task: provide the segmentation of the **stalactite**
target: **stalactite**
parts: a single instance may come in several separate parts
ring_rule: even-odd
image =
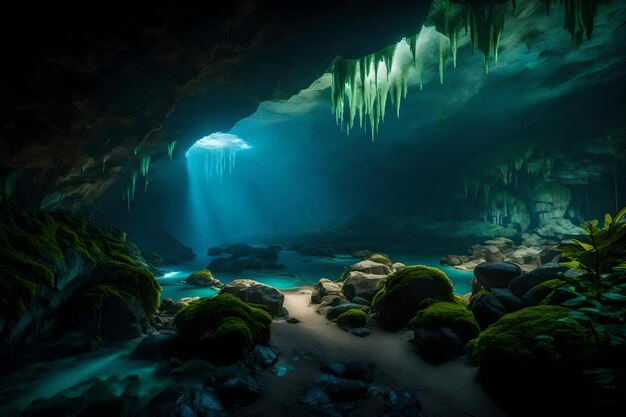
[[[167,150],[168,154],[170,160],[172,160],[173,155],[173,151],[177,142],[178,141],[171,141],[173,142],[168,142],[167,146]]]
[[[150,165],[151,158],[151,154],[142,154],[140,160],[140,170],[141,174],[145,177],[148,174]]]
[[[135,198],[136,182],[138,176],[138,172],[135,170],[133,170],[131,176],[131,188],[130,201],[134,202]]]
[[[141,144],[137,144],[134,148],[133,150],[133,154],[136,156],[138,155],[141,147]]]
[[[111,158],[110,155],[105,155],[102,160],[102,173],[105,173],[106,167],[106,165],[109,159]]]

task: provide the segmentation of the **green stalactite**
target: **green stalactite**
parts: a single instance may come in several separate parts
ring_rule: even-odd
[[[170,160],[172,160],[173,155],[173,151],[177,142],[178,141],[171,141],[173,142],[168,142],[167,146],[167,150],[168,154]]]

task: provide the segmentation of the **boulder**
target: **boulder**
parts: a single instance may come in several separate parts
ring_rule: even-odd
[[[580,236],[584,235],[584,230],[580,227],[573,224],[570,220],[561,218],[552,221],[537,229],[536,228],[536,233],[542,236],[547,237],[553,237],[560,238],[563,236]]]
[[[198,271],[194,272],[188,276],[185,280],[187,284],[195,286],[206,287],[212,287],[210,286],[221,287],[223,284],[219,280],[214,277],[210,270],[205,269]]]
[[[503,315],[507,313],[507,310],[500,300],[494,294],[487,294],[476,299],[471,310],[475,317],[481,329],[485,329],[485,328],[499,320]]]
[[[134,300],[126,299],[117,292],[105,289],[101,292],[105,298],[101,301],[98,313],[92,313],[90,314],[86,312],[78,317],[77,329],[82,333],[90,337],[99,337],[103,339],[112,341],[133,339],[141,336],[144,328],[148,326],[149,321],[144,309]],[[101,286],[96,286],[87,293],[88,295],[97,293]]]
[[[323,297],[330,295],[336,295],[340,294],[342,289],[340,285],[330,280],[325,278],[321,278],[315,286],[311,294],[311,303],[317,304],[321,303]]]
[[[528,291],[540,284],[549,280],[561,277],[567,270],[567,268],[557,263],[548,263],[541,266],[514,279],[510,282],[509,286],[514,295],[522,299]]]
[[[383,263],[380,263],[369,260],[363,260],[349,267],[347,272],[356,271],[366,274],[381,275],[385,276],[390,275],[393,271],[390,266]]]
[[[513,248],[515,244],[514,241],[508,238],[502,237],[497,237],[483,242],[483,245],[491,246],[495,246],[496,247],[502,252],[508,249],[509,249]]]
[[[521,264],[534,264],[536,265],[540,263],[539,259],[539,255],[543,249],[535,247],[527,247],[522,245],[517,247],[508,255],[509,259],[516,263]]]
[[[364,382],[359,380],[339,378],[328,385],[325,390],[328,395],[333,401],[340,402],[361,400],[367,397],[369,392],[368,385]]]
[[[351,303],[341,304],[337,306],[330,308],[326,314],[326,316],[329,320],[333,320],[338,318],[342,314],[350,310],[355,309],[361,310],[366,313],[370,311],[369,307],[363,305]]]
[[[330,398],[323,389],[317,388],[312,388],[306,392],[300,399],[302,403],[312,406],[327,404],[332,403]]]
[[[357,327],[349,330],[349,333],[359,337],[365,337],[370,335],[371,334],[371,330],[366,327]]]
[[[492,288],[490,294],[496,297],[502,304],[505,308],[507,312],[513,312],[518,310],[523,307],[523,303],[521,299],[514,295],[510,289],[500,288]]]
[[[256,379],[248,375],[243,375],[231,378],[219,385],[216,389],[217,394],[224,405],[231,406],[240,406],[247,405],[257,400],[264,390]]]
[[[278,360],[278,356],[273,350],[266,346],[260,345],[256,345],[253,352],[258,363],[264,368],[272,367]]]
[[[418,310],[421,303],[428,298],[432,298],[449,301],[454,300],[452,283],[444,272],[437,268],[422,266],[409,266],[389,277],[381,285],[381,289],[375,296],[372,304],[373,308],[379,315],[379,324],[384,328],[391,330],[396,330],[405,326],[413,317]]]
[[[355,297],[359,297],[371,301],[378,290],[380,282],[385,279],[385,275],[368,274],[358,271],[351,271],[346,279],[345,279],[343,287],[343,293],[349,301]]]
[[[392,265],[393,270],[396,272],[400,271],[406,267],[407,266],[403,263],[397,262]]]
[[[317,309],[318,314],[327,315],[328,311],[334,307],[344,304],[348,304],[350,302],[343,297],[339,295],[327,295],[322,298],[319,306]]]
[[[359,304],[367,306],[371,306],[371,302],[361,297],[357,296],[356,296],[352,298],[351,302],[357,304]]]
[[[459,256],[453,255],[447,255],[440,260],[440,265],[447,266],[457,266],[463,263],[461,258]]]
[[[223,417],[227,415],[220,400],[211,388],[205,387],[199,379],[189,379],[170,386],[153,398],[142,411],[139,415],[141,417],[161,417],[184,416]]]
[[[220,294],[231,294],[247,303],[257,304],[265,306],[271,315],[276,316],[280,315],[282,311],[284,300],[284,294],[280,291],[272,287],[253,280],[245,279],[237,279],[228,284],[221,289]]]
[[[478,265],[474,270],[474,274],[477,281],[485,288],[508,288],[511,281],[515,278],[519,277],[522,273],[522,269],[516,264],[508,262],[486,262]]]
[[[351,328],[362,327],[366,325],[368,317],[367,313],[360,309],[356,309],[352,308],[340,314],[337,318],[337,325],[341,328],[345,330],[350,330]]]
[[[375,377],[374,375],[375,365],[374,363],[365,361],[352,361],[345,364],[345,371],[342,376],[344,378],[358,380],[368,383],[373,382]]]
[[[413,342],[420,356],[429,362],[437,364],[450,359],[460,354],[465,349],[465,344],[453,330],[447,327],[434,329],[418,328],[414,330],[414,335]]]
[[[504,260],[504,255],[500,251],[498,247],[493,245],[475,245],[471,247],[472,251],[472,255],[474,259],[484,259],[488,262],[500,262]]]
[[[160,334],[154,334],[144,338],[137,346],[134,351],[134,356],[141,359],[152,359],[165,358],[170,356],[173,350],[174,337],[172,336]]]

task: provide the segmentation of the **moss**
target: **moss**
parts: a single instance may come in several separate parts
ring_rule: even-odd
[[[504,316],[469,344],[471,356],[479,363],[482,383],[496,394],[511,400],[523,398],[554,403],[561,393],[571,396],[584,389],[580,376],[584,370],[594,366],[599,354],[597,342],[591,329],[570,317],[571,309],[555,306],[533,306]]]
[[[175,322],[183,351],[182,354],[204,357],[218,364],[231,363],[244,358],[255,344],[266,344],[270,341],[272,318],[267,312],[250,306],[231,294],[221,294],[214,297],[197,300],[184,307],[175,317]]]
[[[379,313],[380,324],[389,329],[397,329],[403,327],[415,314],[424,300],[432,298],[444,301],[454,301],[453,284],[443,271],[437,268],[422,266],[410,266],[391,275],[380,284],[380,288],[373,300],[373,309]]]
[[[476,302],[482,297],[489,294],[489,291],[488,291],[484,289],[473,294],[470,299],[468,305],[468,309],[472,310]]]
[[[466,307],[455,302],[435,302],[417,312],[415,316],[411,322],[411,326],[415,328],[422,328],[434,330],[447,327],[454,331],[454,333],[458,335],[460,340],[465,343],[474,338],[480,333],[480,329],[472,313]]]
[[[205,286],[209,286],[214,284],[215,279],[211,271],[207,269],[202,269],[202,270],[194,272],[188,276],[186,280],[188,284],[194,285]]]
[[[126,241],[124,233],[116,229],[99,227],[89,219],[79,217],[63,211],[48,213],[32,208],[26,208],[9,199],[1,199],[0,204],[0,290],[0,316],[8,319],[3,331],[8,332],[20,318],[30,310],[38,294],[44,290],[55,291],[57,275],[65,275],[70,259],[73,263],[73,258],[65,258],[72,251],[79,254],[85,261],[98,265],[96,272],[109,268],[109,277],[97,276],[91,278],[89,287],[85,289],[85,293],[97,284],[107,284],[136,298],[149,314],[154,312],[158,303],[160,288],[152,275],[141,268],[146,266],[137,247]]]
[[[367,258],[367,260],[377,263],[383,264],[389,266],[390,268],[393,264],[393,263],[388,257],[382,254],[376,253]]]
[[[133,299],[132,295],[124,291],[120,291],[115,287],[108,284],[99,284],[93,287],[92,287],[84,293],[80,300],[83,307],[87,310],[92,312],[96,315],[98,315],[105,300],[112,298],[120,300],[123,304]]]
[[[365,312],[360,309],[354,308],[346,311],[338,316],[337,323],[339,327],[351,329],[357,327],[364,327],[366,324],[368,316]]]
[[[469,307],[469,301],[462,296],[455,294],[454,297],[455,302],[459,305],[464,307],[467,308]]]
[[[148,315],[153,315],[157,312],[160,302],[161,287],[153,276],[149,271],[133,266],[117,262],[112,262],[104,264],[98,265],[92,276],[96,280],[109,285],[134,297],[142,306]]]

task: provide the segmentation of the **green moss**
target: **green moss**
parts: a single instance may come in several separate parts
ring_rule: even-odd
[[[403,327],[415,314],[424,300],[432,298],[444,301],[454,301],[453,284],[443,271],[437,268],[422,266],[410,266],[391,275],[380,284],[380,288],[373,300],[373,309],[379,313],[380,324],[384,327],[391,329],[397,329]]]
[[[114,286],[107,284],[99,284],[93,287],[92,287],[84,293],[80,300],[83,308],[88,311],[92,312],[96,315],[99,315],[102,305],[104,301],[111,298],[115,298],[119,300],[123,303],[125,303],[133,299],[132,295],[124,291],[120,291]]]
[[[391,267],[393,263],[387,256],[377,253],[372,255],[366,260],[368,260],[377,263],[384,264]]]
[[[192,285],[209,286],[214,283],[215,279],[211,271],[207,269],[202,269],[202,270],[194,272],[187,277],[187,282]]]
[[[364,327],[366,324],[368,316],[364,311],[360,309],[354,308],[355,309],[350,309],[339,315],[337,319],[337,323],[339,327],[346,328]]]
[[[185,349],[184,354],[204,357],[216,363],[231,363],[243,358],[255,344],[266,344],[270,341],[272,318],[267,312],[250,306],[231,294],[221,294],[214,297],[202,299],[192,302],[183,308],[175,317],[175,322],[179,336]]]
[[[490,326],[476,339],[470,342],[470,354],[479,363],[482,380],[486,387],[493,390],[500,395],[522,398],[545,399],[554,403],[558,397],[558,391],[563,391],[571,395],[584,388],[580,382],[582,371],[593,366],[599,355],[597,342],[591,329],[570,317],[571,310],[563,307],[551,306],[534,306],[504,316],[494,324]]]
[[[469,307],[469,301],[462,296],[455,294],[454,296],[455,302],[459,305],[464,307],[467,308]]]
[[[476,337],[480,333],[480,329],[472,313],[466,307],[455,302],[435,302],[417,312],[411,323],[412,327],[417,328],[423,328],[431,330],[447,327],[454,331],[464,343]]]
[[[489,294],[489,291],[483,289],[472,295],[469,301],[468,305],[468,309],[472,310],[477,300],[484,296]]]
[[[111,286],[118,290],[131,295],[140,303],[148,315],[153,315],[157,312],[160,301],[161,288],[157,281],[149,271],[133,266],[117,262],[111,262],[104,264],[98,265],[93,274],[93,279]]]

